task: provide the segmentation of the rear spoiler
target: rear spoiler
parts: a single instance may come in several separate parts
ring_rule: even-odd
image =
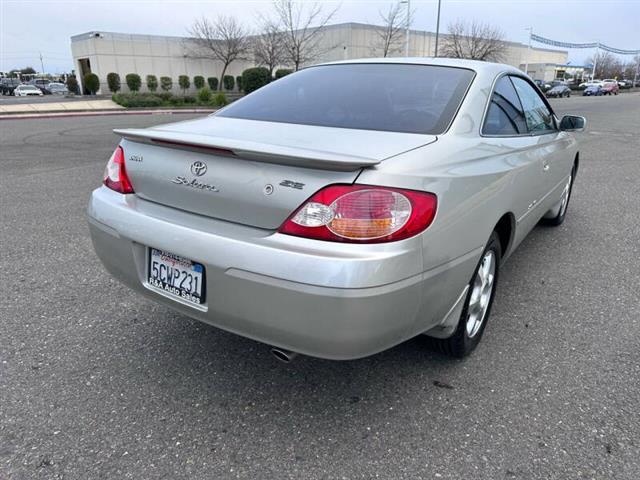
[[[354,171],[365,167],[369,167],[379,164],[381,160],[365,157],[338,154],[319,150],[294,148],[268,143],[263,143],[212,136],[148,129],[114,129],[115,133],[128,140],[159,145],[171,148],[178,148],[201,151],[206,153],[233,156],[259,162],[298,166],[299,167],[347,171]]]

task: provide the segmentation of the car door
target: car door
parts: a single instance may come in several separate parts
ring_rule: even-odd
[[[555,115],[547,102],[527,79],[517,76],[512,76],[512,81],[522,105],[529,133],[533,141],[533,145],[540,160],[541,181],[538,196],[535,207],[536,213],[531,214],[538,218],[545,213],[556,200],[564,185],[565,180],[571,169],[573,159],[568,151],[571,144],[571,137],[565,132],[561,132],[558,127]]]
[[[539,138],[531,135],[527,123],[523,107],[510,76],[504,75],[496,80],[485,116],[482,131],[483,141],[495,155],[494,160],[509,169],[511,180],[510,208],[516,218],[517,225],[515,246],[537,222],[538,218],[532,214],[543,193],[543,155],[538,147]]]

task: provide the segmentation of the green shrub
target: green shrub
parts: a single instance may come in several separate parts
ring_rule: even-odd
[[[113,93],[117,93],[121,88],[121,82],[119,74],[112,72],[107,74],[107,82],[109,90]]]
[[[226,105],[229,103],[227,98],[225,94],[222,92],[218,92],[214,97],[212,103],[216,106],[221,107]]]
[[[141,84],[141,79],[140,75],[134,73],[130,73],[125,76],[125,80],[128,87],[131,92],[137,92],[140,90]]]
[[[184,103],[187,104],[196,104],[197,102],[197,100],[195,96],[187,95],[186,94],[183,98]]]
[[[157,107],[162,106],[165,102],[157,95],[150,93],[117,93],[112,96],[112,100],[116,103],[127,108],[138,107]]]
[[[203,76],[195,76],[193,79],[193,81],[195,88],[199,90],[205,87],[205,80]]]
[[[255,67],[244,70],[242,77],[242,83],[244,91],[248,94],[266,85],[270,82],[270,77],[269,70],[264,67]]]
[[[226,90],[233,90],[235,85],[235,81],[233,76],[229,75],[225,75],[223,81],[225,91]]]
[[[202,103],[209,103],[211,99],[212,95],[211,90],[208,88],[201,88],[198,92],[197,96],[199,101]]]
[[[171,90],[173,85],[171,77],[162,76],[161,78],[160,76],[160,86],[163,91],[167,92]]]
[[[277,69],[275,73],[275,79],[278,79],[290,74],[294,72],[290,69]]]
[[[158,87],[158,80],[156,76],[154,75],[147,75],[146,78],[146,85],[148,90],[152,92],[156,91]]]
[[[207,80],[208,85],[210,89],[210,90],[215,91],[218,89],[218,79],[215,77],[208,77]]]
[[[75,94],[79,94],[79,87],[78,82],[75,76],[69,76],[66,81],[66,85],[69,91]]]
[[[238,91],[242,91],[242,77],[241,75],[236,77],[236,85],[238,89]]]
[[[180,75],[178,79],[178,84],[185,94],[186,90],[190,88],[190,80],[189,76],[185,75]]]
[[[99,79],[97,75],[93,73],[89,73],[84,76],[84,84],[86,89],[93,95],[98,91],[100,87],[100,83]]]
[[[173,94],[169,92],[159,92],[161,93],[157,93],[153,94],[155,95],[163,100],[163,101],[168,102],[173,98]]]

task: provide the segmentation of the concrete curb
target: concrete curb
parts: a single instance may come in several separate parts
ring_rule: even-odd
[[[141,115],[164,114],[183,114],[206,113],[213,113],[217,109],[156,109],[152,110],[108,110],[100,111],[94,110],[86,111],[82,110],[78,111],[53,112],[31,113],[10,113],[0,114],[0,120],[11,120],[51,118],[90,116],[128,115]]]

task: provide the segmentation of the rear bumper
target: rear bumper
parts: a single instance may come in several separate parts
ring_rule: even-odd
[[[467,271],[472,271],[477,259],[471,255],[424,273],[420,237],[390,244],[368,245],[343,245],[297,238],[191,214],[116,193],[103,187],[93,192],[88,211],[90,231],[96,252],[105,266],[116,278],[137,291],[186,315],[235,333],[263,342],[312,356],[334,359],[349,359],[363,357],[382,351],[432,327],[441,319],[459,293],[456,278],[468,278]],[[148,245],[190,258],[205,265],[206,279],[206,303],[198,307],[178,301],[151,287],[146,281]]]

